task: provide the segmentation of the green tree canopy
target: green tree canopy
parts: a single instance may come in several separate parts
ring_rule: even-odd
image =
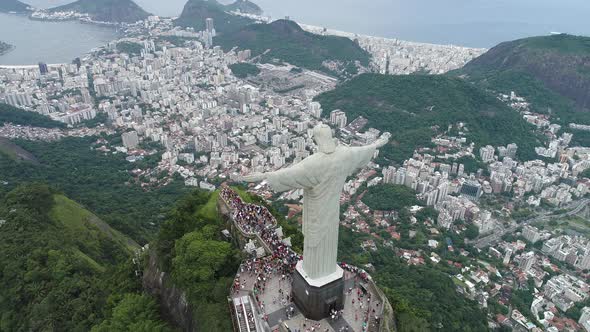
[[[190,232],[177,241],[175,247],[175,257],[172,261],[173,277],[178,283],[189,287],[189,291],[196,296],[201,296],[205,297],[217,280],[218,274],[222,267],[230,261],[233,253],[231,244],[227,242],[215,240],[214,238],[216,229],[212,226],[206,226],[199,232]]]
[[[384,184],[368,187],[367,193],[363,196],[362,201],[373,210],[383,210],[387,211],[392,210],[398,210],[415,205],[421,205],[420,201],[416,198],[416,192],[410,188],[400,185]]]
[[[100,324],[95,326],[90,330],[93,332],[108,332],[115,331],[162,332],[173,331],[166,324],[159,320],[158,307],[156,301],[152,298],[146,295],[134,294],[125,294],[122,299],[112,310],[109,317]]]

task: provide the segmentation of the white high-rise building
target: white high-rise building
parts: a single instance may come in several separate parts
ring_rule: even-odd
[[[139,139],[137,133],[138,132],[132,131],[130,132],[126,132],[122,134],[122,138],[123,144],[126,148],[130,149],[134,149],[139,143]]]
[[[344,128],[347,124],[347,117],[345,113],[343,111],[339,110],[335,110],[330,113],[330,122],[338,128]]]
[[[533,250],[522,255],[520,261],[519,266],[524,272],[528,272],[532,267],[534,264],[536,260]]]
[[[440,202],[446,199],[448,192],[449,182],[445,180],[443,180],[438,186],[438,195],[437,202]]]
[[[299,152],[304,151],[305,149],[305,139],[302,137],[297,137],[292,140],[292,145],[295,150]]]
[[[223,148],[227,146],[227,138],[228,140],[227,134],[223,133],[218,133],[217,136],[217,140],[216,138],[218,145],[222,148]]]
[[[584,307],[581,311],[581,315],[579,320],[578,323],[584,328],[586,332],[590,332],[590,307]]]
[[[309,109],[310,114],[316,118],[320,118],[321,116],[322,111],[321,104],[318,102],[310,102],[308,106],[308,111]]]
[[[513,143],[507,145],[507,156],[513,159],[517,157],[516,156],[518,148],[517,144]]]
[[[480,158],[481,158],[483,162],[490,162],[494,160],[494,158],[495,150],[493,146],[488,145],[484,147],[481,147],[480,150]]]
[[[383,182],[387,184],[394,183],[394,179],[396,175],[396,168],[392,166],[390,166],[388,167],[383,169]]]
[[[505,255],[503,259],[503,263],[504,265],[508,265],[509,264],[512,253],[512,249],[507,249],[505,253]]]
[[[214,22],[213,18],[206,18],[206,31],[212,34],[214,30]]]
[[[533,243],[539,241],[541,236],[540,233],[537,228],[533,227],[529,225],[527,225],[523,227],[523,231],[522,233],[524,238],[529,241]]]

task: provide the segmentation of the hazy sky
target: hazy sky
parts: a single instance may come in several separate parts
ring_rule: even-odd
[[[427,42],[450,43],[487,47],[491,46],[500,41],[533,35],[546,34],[553,31],[590,35],[590,25],[587,20],[590,9],[590,0],[253,0],[274,18],[289,16],[296,21],[353,32]],[[164,16],[176,16],[181,12],[186,0],[135,0],[149,12]],[[29,0],[30,4],[38,6],[56,5],[71,2],[67,0]]]

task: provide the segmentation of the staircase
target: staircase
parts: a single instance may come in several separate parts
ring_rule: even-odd
[[[243,297],[233,299],[234,305],[234,309],[237,320],[239,332],[255,332],[257,331],[255,318],[255,314],[253,310],[252,304],[247,296],[241,296]]]

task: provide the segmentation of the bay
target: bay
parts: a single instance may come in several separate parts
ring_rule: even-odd
[[[75,58],[83,55],[96,47],[101,46],[118,37],[115,28],[79,23],[75,21],[59,22],[33,21],[23,15],[0,14],[0,40],[16,46],[14,50],[0,57],[0,65],[32,65],[42,62],[50,64],[59,63],[69,63]]]

